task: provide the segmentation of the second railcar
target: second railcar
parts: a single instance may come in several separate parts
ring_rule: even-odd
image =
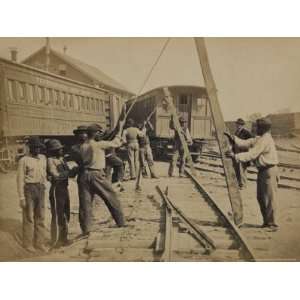
[[[73,143],[73,129],[79,125],[84,124],[98,123],[107,128],[112,128],[115,124],[122,106],[122,99],[117,95],[110,91],[102,89],[47,72],[22,64],[17,63],[4,59],[0,58],[0,125],[1,129],[0,144],[0,163],[6,162],[9,164],[13,162],[19,151],[18,141],[22,140],[24,136],[31,135],[37,135],[43,138],[59,138],[64,144],[69,145]]]
[[[194,143],[190,148],[190,150],[195,158],[197,157],[206,141],[213,139],[213,125],[206,89],[199,86],[182,86],[177,85],[168,87],[172,97],[178,115],[185,117]],[[143,122],[154,111],[153,115],[151,116],[150,121],[154,129],[150,137],[153,150],[154,153],[157,158],[168,156],[172,151],[172,136],[174,135],[174,131],[169,128],[169,124],[171,116],[169,112],[165,110],[163,103],[164,95],[162,87],[152,90],[138,97],[137,101],[130,112],[128,117],[133,119],[138,123]],[[127,102],[127,106],[129,108],[134,99]]]

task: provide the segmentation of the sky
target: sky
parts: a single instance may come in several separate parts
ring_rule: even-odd
[[[240,117],[245,118],[249,115],[259,112],[263,115],[287,110],[294,111],[300,111],[300,38],[205,38],[211,67],[217,88],[219,101],[225,120],[234,120]],[[149,71],[160,52],[167,38],[50,38],[51,48],[63,52],[63,46],[67,46],[67,54],[97,67],[135,93],[139,91]],[[193,38],[172,38],[142,92],[159,86],[170,85],[204,85],[202,74]],[[0,57],[9,58],[9,47],[18,47],[18,61],[22,60],[41,47],[45,45],[45,38],[0,38]]]

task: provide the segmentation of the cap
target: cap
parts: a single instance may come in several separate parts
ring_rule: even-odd
[[[47,144],[47,150],[50,151],[58,150],[63,148],[64,147],[59,140],[55,139],[52,139],[48,141]]]
[[[39,137],[37,136],[32,136],[28,138],[28,143],[29,147],[42,148],[46,147],[45,146],[41,141]]]
[[[73,130],[73,134],[77,134],[81,132],[86,132],[88,127],[85,125],[81,125],[79,126],[75,129]]]
[[[87,131],[90,132],[99,132],[97,131],[103,132],[103,129],[101,125],[95,123],[93,124],[92,124],[87,127]]]
[[[236,124],[243,125],[245,125],[245,121],[241,118],[238,118],[236,122]]]

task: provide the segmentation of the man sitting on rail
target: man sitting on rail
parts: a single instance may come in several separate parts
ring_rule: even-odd
[[[105,150],[109,148],[116,148],[121,146],[121,132],[123,125],[120,120],[120,129],[115,138],[111,141],[95,140],[96,135],[102,136],[104,134],[98,131],[103,131],[98,126],[90,125],[87,130],[88,136],[88,142],[80,145],[80,153],[83,160],[83,173],[80,177],[80,193],[81,195],[80,200],[82,201],[81,206],[81,222],[84,236],[90,234],[92,222],[92,203],[94,194],[97,194],[104,201],[117,225],[122,228],[125,224],[124,217],[120,202],[110,182],[106,179],[106,175],[104,171],[105,167]]]
[[[143,133],[136,127],[134,122],[133,119],[128,119],[127,122],[126,127],[127,127],[124,131],[122,137],[123,142],[127,144],[128,157],[130,170],[130,176],[131,180],[135,180],[139,167],[139,149],[138,138],[139,136],[143,136]]]
[[[172,177],[179,157],[180,161],[179,170],[179,175],[180,177],[184,177],[185,164],[186,158],[184,151],[184,149],[182,145],[178,134],[174,126],[173,117],[172,115],[169,126],[171,130],[175,130],[174,140],[173,147],[173,153],[169,166],[168,174],[171,178]],[[187,121],[182,115],[179,119],[180,126],[182,135],[183,135],[188,145],[191,145],[193,142],[187,126]]]
[[[279,162],[274,140],[273,139],[270,132],[271,126],[271,121],[266,118],[262,118],[256,120],[256,127],[257,137],[244,140],[226,133],[231,142],[233,142],[242,149],[246,149],[249,151],[246,152],[235,154],[231,151],[226,152],[226,156],[232,158],[237,162],[246,162],[253,161],[258,170],[257,183],[257,198],[263,219],[263,223],[262,227],[266,227],[275,230],[278,228],[277,217],[277,191],[278,179],[279,179],[277,166]]]

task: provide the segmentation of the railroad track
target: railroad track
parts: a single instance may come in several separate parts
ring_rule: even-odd
[[[173,185],[167,189],[170,192],[164,192],[160,186],[155,186],[164,204],[163,222],[162,228],[158,235],[156,240],[155,251],[161,254],[160,261],[180,261],[185,260],[189,261],[193,260],[198,261],[255,261],[255,257],[254,253],[241,232],[223,211],[213,198],[187,169],[186,172],[188,178],[181,178],[181,184]]]
[[[213,160],[203,159],[203,158],[199,160],[199,164],[197,164],[193,167],[198,170],[201,171],[214,173],[219,174],[224,176],[223,166],[220,162]],[[278,185],[279,188],[292,189],[296,190],[300,190],[300,184],[296,185],[295,183],[300,182],[300,177],[296,177],[288,176],[281,174],[280,175],[280,182]],[[248,168],[248,175],[247,179],[251,181],[256,181],[257,170],[253,168]],[[282,164],[281,162],[280,167],[293,169],[293,165],[287,164]]]

